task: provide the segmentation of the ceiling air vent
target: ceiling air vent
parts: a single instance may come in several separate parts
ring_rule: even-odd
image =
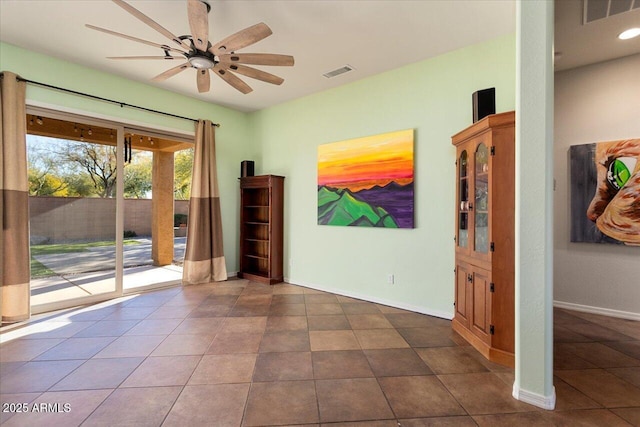
[[[584,0],[583,23],[584,24],[609,17],[618,14],[640,8],[640,0]]]
[[[355,69],[349,65],[346,65],[342,67],[337,69],[323,74],[324,77],[328,78],[332,78],[337,76],[351,71]]]

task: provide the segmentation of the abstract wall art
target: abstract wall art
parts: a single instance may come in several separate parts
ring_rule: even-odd
[[[354,226],[392,228],[414,228],[414,134],[413,129],[409,129],[321,145],[318,148],[318,183],[317,187],[318,207],[318,224],[323,225]]]
[[[611,243],[640,246],[640,138],[579,145],[570,147],[571,203],[571,242]]]

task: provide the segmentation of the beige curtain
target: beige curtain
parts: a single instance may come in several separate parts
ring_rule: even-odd
[[[2,230],[0,240],[0,312],[2,323],[9,323],[28,319],[30,315],[30,265],[29,240],[28,185],[26,151],[26,108],[25,104],[26,82],[18,82],[16,74],[4,71],[0,77],[0,212],[2,222]]]
[[[196,127],[195,150],[194,154],[191,193],[189,208],[187,243],[183,268],[183,284],[195,284],[226,280],[227,274],[223,249],[223,241],[220,204],[216,166],[215,147],[215,128],[209,120],[199,120]]]

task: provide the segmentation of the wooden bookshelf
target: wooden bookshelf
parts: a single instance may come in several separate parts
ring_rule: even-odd
[[[284,177],[273,175],[256,176],[240,178],[240,198],[241,202],[240,217],[240,269],[238,277],[269,284],[279,283],[283,281],[283,205]]]

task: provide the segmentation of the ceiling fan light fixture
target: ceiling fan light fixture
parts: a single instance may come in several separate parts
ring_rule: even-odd
[[[215,63],[213,60],[204,56],[193,56],[189,58],[188,59],[189,63],[195,68],[200,69],[209,69],[214,67]]]
[[[636,27],[637,28],[631,28],[624,31],[617,36],[621,40],[626,40],[634,38],[640,35],[640,28]]]

